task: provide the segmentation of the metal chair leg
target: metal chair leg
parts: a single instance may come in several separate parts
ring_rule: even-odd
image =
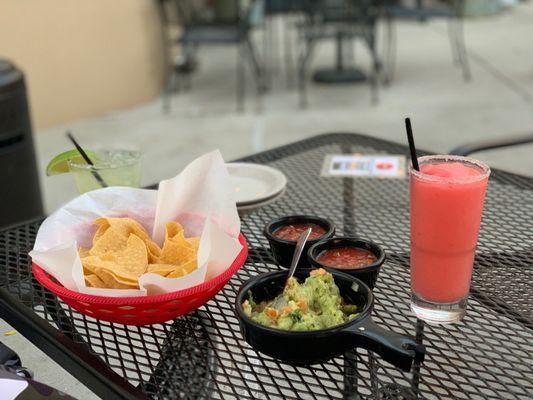
[[[188,74],[187,74],[183,81],[183,86],[184,90],[190,91],[192,88],[192,74],[190,73]]]
[[[471,78],[471,76],[466,47],[462,20],[458,17],[455,21],[455,33],[457,50],[458,50],[459,59],[463,73],[463,77],[465,81],[469,81]]]
[[[381,72],[381,62],[377,53],[375,33],[374,32],[370,32],[367,38],[367,42],[371,53],[373,65],[373,71],[371,81],[371,100],[372,104],[376,105],[379,100],[379,84]]]
[[[195,43],[191,45],[193,46],[187,47],[187,58],[193,61],[198,60],[199,44]],[[184,80],[184,85],[183,85],[185,90],[190,91],[192,88],[192,76],[194,71],[192,71],[186,74],[186,78]]]
[[[459,65],[460,63],[459,52],[457,46],[457,42],[455,37],[455,33],[453,23],[454,25],[454,21],[453,19],[449,19],[447,24],[447,28],[452,56],[453,61],[454,65]]]
[[[240,112],[244,111],[245,84],[245,70],[244,65],[245,51],[246,51],[243,43],[240,43],[237,47],[237,66],[236,70],[237,74],[237,84],[236,82],[237,89],[237,111]]]
[[[271,36],[271,24],[270,20],[271,18],[267,16],[265,19],[263,27],[263,44],[262,54],[264,69],[264,76],[267,87],[270,87],[272,82],[271,69],[272,61],[270,57],[271,41],[270,42]]]
[[[162,100],[163,112],[168,114],[171,110],[172,100],[172,96],[176,91],[180,91],[182,87],[182,81],[184,85],[186,85],[185,80],[190,78],[190,73],[186,79],[182,76],[178,77],[179,72],[176,67],[173,60],[171,67],[168,70],[166,80],[163,91]]]
[[[290,20],[290,16],[283,19],[283,40],[285,47],[284,49],[285,63],[286,87],[289,88],[293,86],[294,77],[293,70],[293,36],[291,31],[288,26],[292,21]],[[285,20],[289,18],[289,21]]]
[[[385,55],[385,64],[386,66],[384,76],[384,81],[385,85],[390,85],[394,77],[395,66],[396,62],[396,49],[397,41],[396,28],[392,16],[387,15],[385,19],[386,29],[386,34],[383,36],[386,37]]]
[[[162,107],[163,111],[165,114],[170,112],[171,106],[171,101],[172,87],[174,86],[175,80],[175,71],[172,70],[166,74],[168,74],[163,90],[162,97]]]
[[[306,86],[306,73],[307,65],[311,57],[314,45],[314,42],[311,38],[305,41],[304,49],[300,57],[298,65],[298,78],[299,98],[300,108],[306,108],[308,104]]]
[[[264,70],[259,61],[254,47],[249,37],[245,40],[245,44],[248,58],[255,76],[258,94],[262,94],[266,89],[264,79]]]
[[[275,75],[274,71],[276,67],[275,64],[274,48],[275,34],[274,17],[272,16],[267,17],[264,47],[264,55],[265,63],[267,71],[266,74],[266,83],[269,88],[273,86],[274,78]]]
[[[260,112],[262,108],[262,96],[266,89],[266,85],[264,79],[264,71],[258,59],[257,54],[253,45],[249,37],[245,41],[246,50],[246,54],[251,66],[253,73],[255,81],[257,94],[256,97],[256,108],[257,112]]]
[[[349,65],[355,65],[356,63],[356,53],[357,51],[356,47],[357,45],[357,41],[350,37],[347,37],[343,42],[343,50],[342,50],[346,60],[347,60],[346,64]]]

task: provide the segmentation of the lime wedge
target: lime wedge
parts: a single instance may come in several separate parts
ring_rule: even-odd
[[[48,164],[46,170],[46,175],[50,176],[64,173],[69,172],[68,160],[70,159],[82,163],[86,163],[81,155],[77,150],[73,149],[62,153],[53,158]],[[91,151],[85,150],[88,156],[92,160],[96,160],[96,154]]]

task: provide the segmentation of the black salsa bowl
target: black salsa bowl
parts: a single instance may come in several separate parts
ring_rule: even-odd
[[[264,235],[268,239],[273,256],[276,261],[280,266],[289,267],[292,261],[296,246],[297,241],[287,240],[281,239],[275,236],[275,232],[283,226],[294,224],[310,223],[315,224],[323,228],[327,233],[313,240],[308,240],[305,245],[299,262],[297,267],[302,267],[309,266],[307,257],[304,256],[312,245],[331,237],[335,234],[335,228],[332,222],[320,217],[304,215],[295,215],[293,216],[286,216],[273,220],[266,225],[263,231]]]
[[[265,326],[253,321],[243,310],[242,303],[249,298],[250,292],[256,302],[274,299],[282,290],[287,276],[287,271],[276,271],[259,275],[247,281],[241,288],[236,298],[236,312],[244,338],[251,347],[260,352],[289,364],[300,366],[322,363],[357,347],[375,351],[385,360],[405,371],[410,371],[414,359],[422,361],[425,354],[425,348],[410,337],[383,328],[375,324],[371,318],[374,300],[372,292],[362,281],[347,274],[336,271],[331,272],[343,298],[347,303],[357,305],[360,314],[349,322],[327,329],[304,331],[288,331]],[[295,276],[301,282],[307,277],[312,269],[301,269],[296,271]]]
[[[385,251],[375,243],[368,240],[354,237],[344,237],[340,238],[331,238],[315,244],[310,248],[307,254],[308,260],[311,266],[317,268],[323,268],[329,271],[341,271],[361,280],[372,289],[374,288],[382,265],[386,258]],[[322,263],[318,259],[322,253],[328,250],[345,247],[349,247],[367,250],[376,256],[377,260],[371,264],[358,268],[339,268]]]

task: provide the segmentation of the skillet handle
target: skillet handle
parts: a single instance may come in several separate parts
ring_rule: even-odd
[[[405,371],[410,371],[412,364],[414,360],[422,362],[426,353],[425,346],[417,342],[412,338],[378,326],[371,318],[366,318],[360,323],[350,327],[349,332],[357,337],[358,344],[363,348],[376,352],[385,360],[397,367]]]

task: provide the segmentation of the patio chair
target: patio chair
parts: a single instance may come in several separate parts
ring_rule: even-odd
[[[307,95],[306,91],[308,67],[315,47],[319,40],[336,38],[338,48],[337,55],[342,55],[342,44],[344,40],[361,39],[368,49],[372,58],[371,97],[372,102],[376,103],[378,99],[378,85],[381,66],[376,47],[376,23],[378,12],[373,0],[307,0],[305,23],[301,27],[301,38],[303,42],[303,48],[298,61],[298,79],[300,106],[305,108],[307,104]],[[337,63],[342,66],[342,59]]]
[[[271,85],[273,78],[273,70],[277,69],[274,63],[278,60],[274,56],[275,50],[278,55],[282,55],[284,59],[286,80],[287,87],[292,87],[294,80],[294,69],[293,44],[295,40],[293,33],[296,26],[300,21],[303,16],[304,8],[307,0],[265,0],[265,28],[263,38],[263,54],[266,72],[266,77]],[[275,29],[274,22],[276,18],[281,25],[281,30]],[[283,47],[277,48],[273,45],[280,42]],[[279,34],[279,41],[277,36]]]
[[[397,37],[395,26],[395,21],[398,19],[425,22],[432,19],[447,19],[448,34],[454,63],[459,65],[462,70],[464,80],[468,81],[471,77],[464,37],[463,26],[464,0],[414,0],[414,6],[406,5],[400,0],[382,0],[383,13],[386,21],[384,68],[385,72],[384,76],[386,84],[390,84],[393,79],[397,53],[396,47]]]
[[[181,46],[180,65],[174,65],[167,77],[164,93],[164,110],[170,110],[170,95],[175,85],[175,81],[180,71],[189,75],[195,69],[197,52],[200,46],[209,45],[228,45],[237,47],[237,109],[242,110],[244,106],[245,86],[245,61],[249,61],[256,83],[258,96],[264,91],[263,70],[250,37],[250,33],[253,27],[261,23],[264,13],[264,0],[249,0],[246,7],[240,0],[218,0],[211,8],[206,4],[198,6],[198,1],[192,0],[160,0],[163,24],[168,24],[173,18],[167,14],[173,11],[177,13],[177,22],[182,30],[175,42]],[[174,10],[163,3],[173,1]]]
[[[451,150],[450,154],[463,156],[467,156],[475,152],[485,151],[490,150],[526,144],[533,143],[533,133],[526,133],[528,134],[513,135],[503,138],[492,140],[474,142],[466,144],[461,145]]]

